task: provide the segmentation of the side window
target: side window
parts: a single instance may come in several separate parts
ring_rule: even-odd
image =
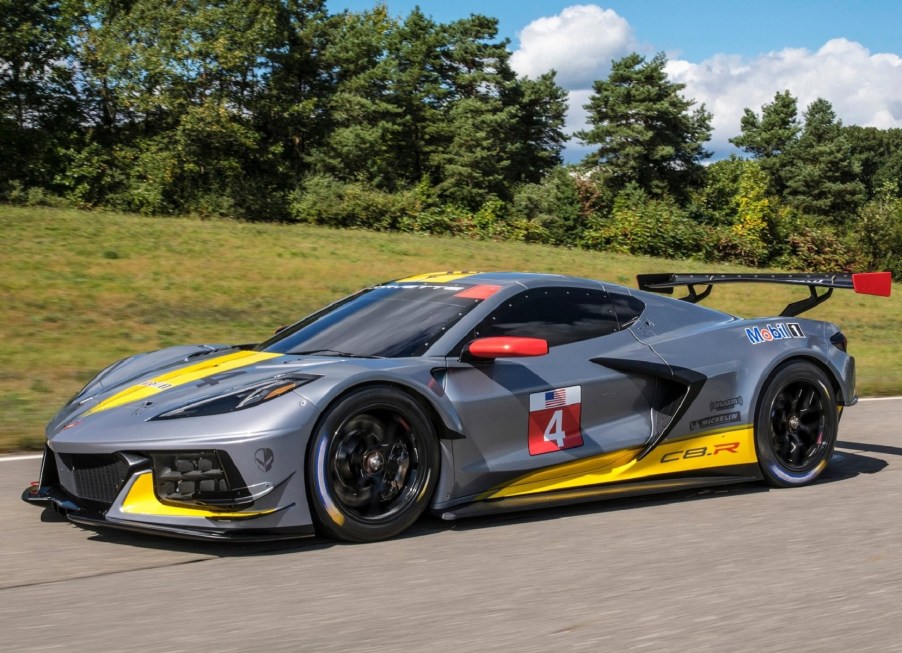
[[[618,321],[620,330],[625,329],[632,325],[639,317],[645,308],[645,303],[633,296],[619,293],[611,293],[610,296]]]
[[[477,338],[507,336],[544,338],[552,346],[570,343],[606,335],[619,330],[618,319],[608,293],[600,290],[573,288],[542,288],[523,292],[507,301],[480,323],[456,349],[458,354],[465,344]]]

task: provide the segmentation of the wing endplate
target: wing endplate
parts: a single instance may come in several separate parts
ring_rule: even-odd
[[[890,272],[872,272],[870,273],[857,273],[852,275],[853,288],[856,293],[866,294],[889,297],[891,293],[892,281],[892,276]]]

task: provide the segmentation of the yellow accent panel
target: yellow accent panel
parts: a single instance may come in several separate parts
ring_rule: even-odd
[[[184,367],[162,375],[128,388],[104,400],[85,413],[87,415],[150,397],[166,389],[186,384],[222,372],[259,363],[279,356],[282,354],[248,351],[239,351]]]
[[[451,272],[438,272],[422,274],[398,280],[395,283],[419,282],[442,283],[455,281],[478,273],[479,272],[457,271]]]
[[[273,513],[276,509],[252,512],[234,512],[212,511],[200,508],[185,507],[162,504],[155,495],[151,472],[144,472],[137,477],[123,503],[121,511],[128,514],[159,516],[193,517],[219,519],[236,519],[257,517]]]
[[[757,462],[754,443],[754,430],[750,425],[737,428],[724,429],[691,438],[665,442],[657,447],[641,460],[635,459],[642,449],[632,449],[609,453],[560,465],[523,476],[505,487],[490,492],[482,498],[494,499],[637,479],[662,474],[676,473]]]

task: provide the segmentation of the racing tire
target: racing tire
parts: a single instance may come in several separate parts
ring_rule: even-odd
[[[439,465],[439,450],[434,426],[416,400],[399,390],[384,386],[375,386],[355,391],[341,399],[323,415],[313,435],[306,466],[309,495],[317,523],[325,535],[351,542],[366,542],[390,538],[404,531],[418,519],[428,505],[436,485]]]
[[[791,487],[804,485],[813,481],[823,472],[830,460],[836,443],[839,420],[835,393],[829,379],[821,369],[809,362],[798,361],[788,363],[777,369],[767,385],[758,405],[755,426],[755,445],[760,467],[765,481],[775,487]]]

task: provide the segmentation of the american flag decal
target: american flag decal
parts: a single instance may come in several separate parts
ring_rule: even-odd
[[[530,394],[529,399],[529,408],[530,412],[554,408],[558,408],[581,403],[581,386],[570,386],[572,387],[558,388],[537,393]]]

